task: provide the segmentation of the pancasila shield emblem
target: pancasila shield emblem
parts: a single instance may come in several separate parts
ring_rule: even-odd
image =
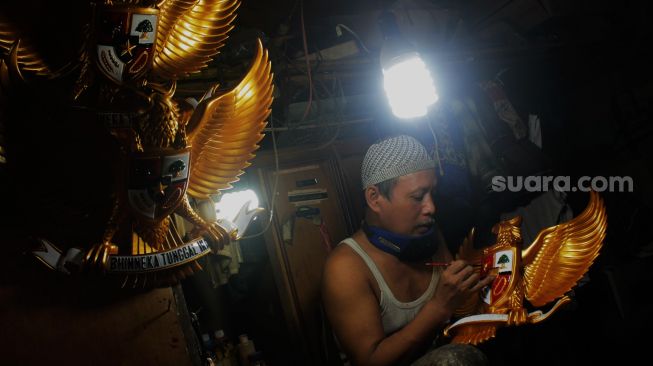
[[[129,186],[127,192],[129,204],[133,213],[146,220],[160,220],[173,212],[185,194],[188,182],[190,159],[190,148],[168,154],[160,153],[133,153],[130,160],[129,169]]]
[[[97,38],[96,63],[99,69],[106,77],[119,84],[138,79],[151,69],[157,30],[158,10],[150,8],[104,7],[98,9],[97,22]]]

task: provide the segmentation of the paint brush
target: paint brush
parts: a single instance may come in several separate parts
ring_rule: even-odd
[[[452,263],[448,262],[426,262],[425,264],[426,266],[439,267],[447,267]],[[497,276],[499,273],[499,268],[497,267],[492,267],[494,268],[489,268],[487,273],[485,274],[488,276]],[[484,265],[480,264],[469,264],[476,269],[481,267]]]
[[[441,267],[446,267],[450,265],[452,263],[444,262],[426,262],[425,264],[426,266]]]
[[[452,263],[450,262],[426,262],[425,264],[426,266],[441,267],[446,267],[450,265]],[[480,267],[483,265],[479,264],[469,264],[473,267]]]
[[[433,267],[447,267],[452,263],[450,262],[426,262],[425,265]],[[483,265],[481,264],[475,263],[471,263],[470,266],[475,267],[479,267]]]

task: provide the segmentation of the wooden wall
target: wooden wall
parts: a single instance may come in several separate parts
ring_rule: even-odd
[[[0,364],[5,365],[174,365],[180,366],[198,364],[199,358],[193,346],[197,344],[189,330],[190,324],[181,291],[169,287],[146,291],[120,290],[98,281],[69,277],[48,270],[28,253],[13,253],[4,258],[4,264],[0,269]],[[4,250],[11,244],[3,241]]]

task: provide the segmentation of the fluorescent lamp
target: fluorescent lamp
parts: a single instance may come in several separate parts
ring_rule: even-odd
[[[420,117],[427,115],[428,107],[432,105],[439,99],[430,73],[426,65],[411,43],[402,36],[397,23],[395,14],[390,11],[383,11],[379,17],[379,24],[384,37],[384,41],[380,54],[380,61],[384,77],[384,88],[393,113],[397,117],[404,119]]]
[[[418,53],[414,52],[409,52],[391,60],[388,65],[384,65],[383,69],[384,81],[384,89],[393,113],[397,117],[404,119],[420,117],[427,114],[428,107],[432,105],[439,99],[432,78],[428,69]]]
[[[216,214],[218,219],[226,219],[234,223],[236,216],[242,207],[244,203],[249,202],[248,211],[258,208],[259,202],[257,195],[253,190],[249,189],[246,190],[226,193],[222,195],[216,206]]]

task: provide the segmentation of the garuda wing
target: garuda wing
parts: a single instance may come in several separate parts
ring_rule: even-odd
[[[31,44],[29,40],[22,36],[13,24],[0,15],[0,52],[7,63],[2,67],[13,67],[17,70],[44,77],[52,77],[51,70]]]
[[[228,188],[249,164],[248,160],[254,157],[253,153],[258,147],[257,143],[264,137],[261,133],[266,124],[266,120],[269,115],[273,89],[271,67],[267,53],[259,39],[257,52],[253,64],[244,79],[232,90],[224,94],[208,98],[200,103],[191,118],[189,126],[196,126],[194,130],[189,132],[189,139],[192,147],[191,156],[191,170],[187,193],[196,198],[205,199],[219,190]]]
[[[160,6],[160,18],[158,30],[152,71],[153,75],[162,79],[175,79],[196,72],[205,67],[219,51],[228,37],[227,34],[233,27],[232,23],[236,16],[235,12],[240,4],[240,0],[167,0]]]
[[[483,255],[483,249],[474,249],[473,244],[475,233],[475,229],[472,228],[460,247],[457,258],[467,261],[470,264],[477,264],[482,263]],[[459,317],[478,313],[481,309],[481,305],[482,303],[480,295],[476,293],[469,295],[469,296],[454,313]]]
[[[604,239],[607,226],[607,217],[603,201],[596,192],[590,192],[590,201],[585,210],[578,216],[568,222],[542,230],[528,249],[523,252],[522,256],[524,264],[524,280],[526,297],[533,306],[543,306],[568,292],[585,273],[598,255]]]

